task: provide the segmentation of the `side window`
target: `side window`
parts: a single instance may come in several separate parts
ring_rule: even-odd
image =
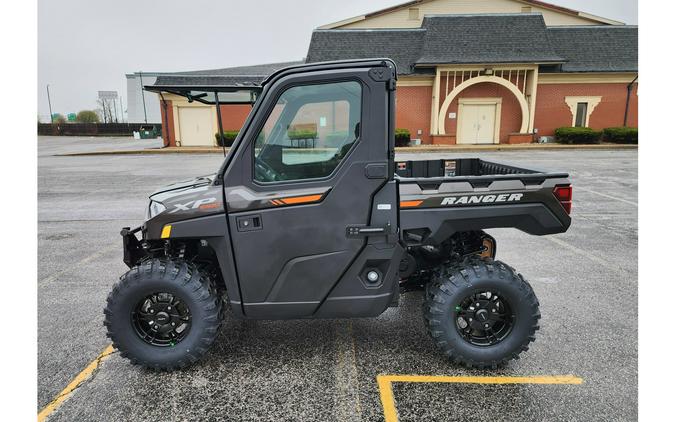
[[[353,81],[295,86],[286,90],[280,97],[255,141],[254,156],[254,180],[261,182],[287,181],[319,178],[329,176],[344,158],[358,140],[360,133],[361,105],[361,84]]]

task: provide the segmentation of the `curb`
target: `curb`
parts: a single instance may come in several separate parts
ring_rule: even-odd
[[[435,145],[408,147],[397,147],[395,150],[400,153],[425,153],[448,152],[513,151],[526,150],[631,150],[638,149],[638,145],[628,144],[602,144],[580,145],[548,144],[522,144],[510,145],[507,144],[503,145],[470,145],[466,146],[446,145]],[[109,155],[129,155],[136,154],[140,155],[153,154],[223,154],[223,148],[209,147],[168,147],[166,148],[155,148],[131,150],[110,150],[57,154],[55,156],[86,156]],[[230,151],[226,147],[225,152]]]

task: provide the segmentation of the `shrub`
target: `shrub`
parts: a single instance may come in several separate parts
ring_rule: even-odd
[[[76,116],[76,121],[82,123],[96,123],[101,122],[97,113],[91,110],[83,110],[79,112],[78,112]]]
[[[612,127],[603,129],[602,133],[602,137],[603,141],[608,142],[623,144],[638,144],[638,129],[629,127]]]
[[[222,139],[220,133],[216,133],[215,136],[217,145],[223,147],[221,146],[231,147],[239,132],[238,130],[225,130],[222,134]]]
[[[562,127],[555,130],[555,136],[558,142],[564,144],[594,144],[599,143],[601,134],[601,132],[587,127]]]
[[[410,145],[410,131],[407,129],[406,129],[399,128],[395,129],[395,146],[398,147],[405,147]]]
[[[293,130],[288,130],[287,134],[288,134],[289,139],[293,140],[304,139],[315,139],[318,135],[316,130],[302,129],[295,129]]]

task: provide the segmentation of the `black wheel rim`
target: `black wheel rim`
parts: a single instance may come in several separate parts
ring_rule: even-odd
[[[504,340],[510,333],[514,325],[515,317],[507,301],[497,292],[488,290],[476,292],[466,297],[455,308],[455,323],[458,330],[463,339],[473,345],[485,347],[494,345]]]
[[[138,302],[132,313],[132,323],[136,333],[142,340],[151,345],[162,347],[173,347],[186,337],[191,327],[191,315],[188,306],[176,295],[164,292],[156,292],[148,295]]]

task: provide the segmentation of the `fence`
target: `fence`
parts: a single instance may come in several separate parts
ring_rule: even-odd
[[[38,123],[38,135],[67,136],[132,136],[134,131],[139,131],[140,127],[148,125],[144,123],[51,123]],[[152,124],[157,128],[157,132],[161,134],[161,124]]]

